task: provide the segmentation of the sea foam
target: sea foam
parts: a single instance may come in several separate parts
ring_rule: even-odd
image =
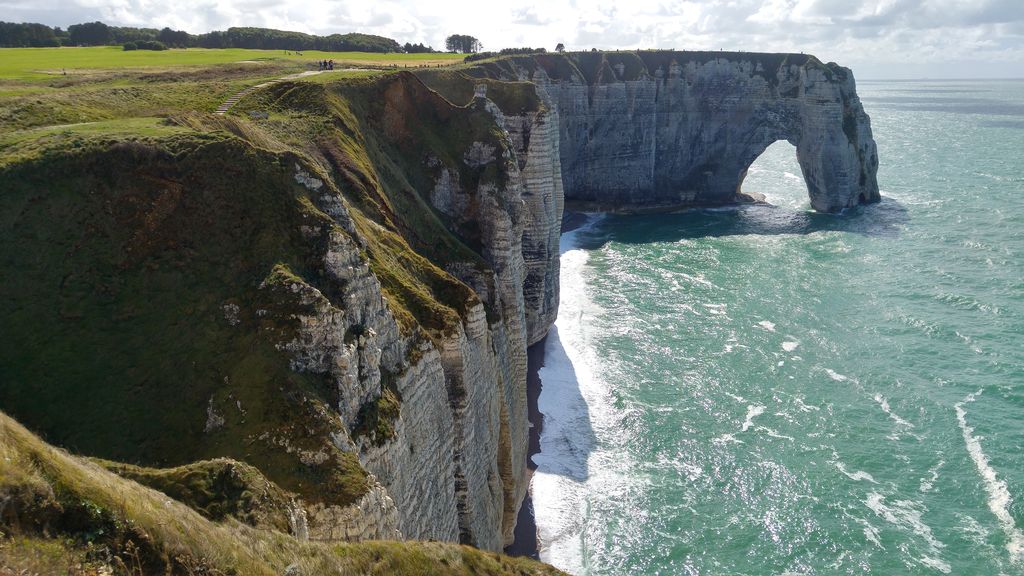
[[[941,552],[946,545],[935,537],[931,528],[923,520],[923,511],[921,503],[904,500],[897,500],[890,505],[885,502],[885,497],[877,492],[871,492],[865,501],[866,506],[882,519],[899,528],[910,531],[925,541],[930,553],[918,559],[921,564],[945,573],[951,573],[951,566],[941,558]]]
[[[753,425],[753,419],[760,415],[765,411],[766,407],[762,405],[749,405],[748,408],[745,420],[740,429],[745,432]]]
[[[588,258],[587,252],[577,249],[577,234],[594,226],[601,218],[592,218],[580,229],[563,234],[561,240],[561,295],[559,315],[546,340],[544,365],[538,373],[543,386],[537,403],[543,419],[539,453],[532,458],[537,467],[531,484],[541,559],[563,570],[575,573],[585,565],[584,542],[588,517],[589,495],[595,493],[595,476],[612,472],[588,468],[595,447],[594,422],[614,410],[601,389],[599,380],[593,373],[593,360],[587,352],[588,324],[599,311],[587,296],[584,272]]]
[[[974,429],[967,424],[964,405],[975,402],[976,397],[983,392],[979,390],[964,398],[964,400],[954,405],[959,425],[969,454],[983,480],[983,484],[988,497],[988,507],[998,520],[1007,538],[1006,547],[1012,562],[1019,563],[1024,559],[1024,534],[1017,526],[1009,511],[1012,501],[1012,497],[1005,482],[999,479],[996,472],[990,465],[987,457],[983,450],[979,439],[973,435]]]

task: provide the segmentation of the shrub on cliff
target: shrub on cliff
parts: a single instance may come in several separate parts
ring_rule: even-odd
[[[275,484],[266,479],[255,467],[230,459],[222,458],[197,462],[177,467],[161,469],[149,468],[97,459],[95,462],[120,476],[161,492],[188,506],[210,520],[218,521],[233,518],[252,526],[275,529],[287,533],[289,529],[288,516],[292,497]]]
[[[489,58],[496,57],[498,53],[491,51],[486,51],[484,52],[480,52],[475,54],[471,54],[465,57],[464,60],[466,62],[470,62],[477,61]]]

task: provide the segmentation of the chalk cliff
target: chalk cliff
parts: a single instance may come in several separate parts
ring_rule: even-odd
[[[813,208],[821,212],[833,212],[879,199],[876,177],[878,160],[869,121],[857,96],[851,70],[801,54],[716,53],[652,51],[516,57],[483,63],[468,72],[478,76],[532,81],[558,111],[563,181],[566,200],[581,208],[603,211],[639,211],[736,202],[747,168],[771,144],[782,139],[794,144]]]
[[[158,466],[179,465],[205,458],[230,457],[252,464],[298,503],[289,517],[293,536],[314,540],[408,539],[457,541],[496,551],[509,543],[527,485],[526,347],[544,338],[558,311],[558,238],[564,202],[595,210],[640,211],[737,202],[746,169],[769,144],[782,138],[795,144],[813,207],[826,213],[878,200],[876,149],[849,70],[802,55],[643,52],[520,56],[480,62],[458,70],[435,70],[329,83],[283,82],[254,93],[226,117],[183,116],[174,135],[113,143],[101,138],[82,142],[69,151],[42,144],[0,165],[8,189],[0,200],[0,260],[13,280],[0,287],[0,312],[10,328],[0,334],[0,401],[6,411],[54,440],[102,457]]]

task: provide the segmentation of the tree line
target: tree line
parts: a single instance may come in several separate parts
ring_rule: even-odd
[[[224,31],[213,31],[201,34],[194,34],[165,27],[161,29],[111,26],[99,21],[72,25],[65,30],[37,23],[17,23],[0,21],[0,47],[121,46],[128,50],[201,47],[206,48],[234,48],[301,51],[305,50],[371,52],[435,53],[440,51],[421,43],[406,43],[402,45],[390,38],[362,33],[334,34],[324,36],[256,27],[231,27]],[[446,51],[467,54],[480,53],[483,47],[480,41],[471,35],[455,34],[446,37],[445,46]],[[503,49],[500,54],[532,52],[536,49]]]
[[[131,45],[141,46],[145,43],[158,42],[168,47],[179,48],[199,47],[208,48],[240,48],[302,51],[306,50],[376,52],[435,52],[430,46],[406,43],[404,47],[393,39],[374,35],[355,33],[320,36],[296,32],[250,27],[232,27],[225,31],[214,31],[202,34],[192,34],[167,27],[160,29],[110,26],[101,22],[95,22],[71,25],[65,30],[36,23],[18,23],[0,22],[0,47],[33,47]]]

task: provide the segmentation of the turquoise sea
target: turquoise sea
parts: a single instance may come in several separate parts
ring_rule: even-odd
[[[545,418],[532,490],[543,559],[574,574],[1024,574],[1024,81],[864,82],[858,86],[878,143],[883,202],[835,216],[811,213],[793,147],[783,141],[770,148],[752,168],[743,189],[764,193],[773,205],[667,215],[592,217],[584,227],[562,237],[562,303],[556,328],[546,342],[539,407]]]

